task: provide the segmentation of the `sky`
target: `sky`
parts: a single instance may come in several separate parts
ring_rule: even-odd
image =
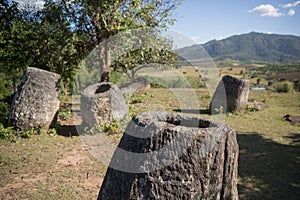
[[[226,38],[233,35],[247,33],[254,31],[255,32],[293,35],[300,36],[300,0],[184,0],[180,8],[175,11],[175,16],[176,20],[175,25],[170,26],[170,31],[174,31],[194,41],[192,42],[202,44],[214,39],[218,40]],[[43,0],[15,0],[22,4],[22,3],[30,1],[35,2],[37,6],[43,6]]]
[[[169,30],[178,32],[183,35],[192,39],[197,43],[203,44],[213,39],[219,40],[233,35],[253,32],[293,35],[300,36],[300,1],[294,0],[185,0],[180,7],[175,12],[175,16],[176,20],[175,25],[171,26]]]

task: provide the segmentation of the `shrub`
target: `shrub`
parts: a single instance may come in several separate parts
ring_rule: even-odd
[[[33,128],[30,129],[30,130],[18,132],[20,133],[20,137],[23,138],[29,138],[33,135],[38,135],[39,134],[39,130],[37,130]]]
[[[121,132],[121,128],[119,123],[116,121],[111,122],[113,123],[108,123],[100,125],[100,130],[104,131],[102,132],[106,132],[110,135],[117,134]]]
[[[252,104],[248,104],[250,105],[247,105],[246,111],[250,112],[254,112],[259,110]]]
[[[120,80],[122,76],[122,73],[117,71],[112,71],[110,74],[110,82],[114,83],[115,84],[119,83]]]
[[[11,127],[9,127],[5,128],[1,123],[0,125],[0,139],[4,139],[13,140],[15,137],[15,130]]]
[[[10,106],[7,102],[1,101],[0,102],[0,123],[4,125],[5,126],[6,126],[8,122],[8,118],[10,110]]]
[[[58,112],[58,116],[61,120],[68,121],[66,120],[70,119],[71,115],[71,111],[69,110],[62,110]]]
[[[54,128],[50,128],[47,133],[51,136],[57,135],[57,130]]]
[[[293,84],[292,83],[288,81],[283,81],[285,82],[280,82],[275,85],[275,90],[278,92],[292,93],[295,92],[293,86]]]
[[[4,127],[3,124],[0,123],[0,139],[7,140],[12,141],[10,142],[15,142],[20,138],[29,138],[34,135],[37,135],[44,132],[44,130],[43,128],[44,127],[35,129],[36,128],[31,128],[30,130],[24,131],[18,131],[16,130],[12,127]]]
[[[296,80],[295,82],[294,80],[294,86],[295,90],[299,92],[300,90],[300,80]]]
[[[133,104],[140,103],[144,103],[145,101],[145,97],[143,95],[139,95],[135,94],[131,97],[131,99],[130,103]]]

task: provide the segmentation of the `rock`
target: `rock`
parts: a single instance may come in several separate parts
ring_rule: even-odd
[[[292,116],[288,114],[283,117],[283,118],[288,121],[296,124],[299,123],[300,125],[300,116]]]
[[[135,93],[140,94],[145,94],[151,87],[147,80],[148,79],[142,78],[144,77],[140,77],[132,81],[121,86],[120,88],[123,94],[127,94],[131,95]]]
[[[248,102],[247,105],[247,109],[253,109],[259,111],[257,110],[262,110],[267,108],[268,107],[267,104],[266,104],[262,102],[258,102],[254,101],[255,102]]]
[[[60,93],[60,75],[58,74],[43,70],[29,67],[25,72],[22,78],[21,83],[14,97],[11,107],[9,118],[9,125],[13,126],[18,130],[28,130],[32,128],[36,128],[43,127],[47,130],[53,120],[55,115],[59,108],[60,100],[59,101]]]
[[[234,112],[243,110],[247,108],[247,106],[249,91],[250,81],[244,79],[240,79],[227,75],[222,78],[222,79],[218,85],[216,90],[212,98],[212,100],[210,104],[210,110],[212,114],[218,114],[221,112],[225,113],[228,112]]]
[[[120,121],[126,118],[128,114],[128,107],[120,90],[117,86],[111,83],[107,82],[95,84],[89,86],[82,91],[80,107],[81,111],[81,115],[84,123],[92,127],[98,124],[98,125],[112,122],[115,120]]]
[[[238,199],[237,182],[238,156],[239,152],[235,131],[227,125],[203,119],[176,114],[172,114],[163,112],[148,112],[135,116],[128,125],[118,147],[114,153],[98,196],[98,200],[143,199]]]

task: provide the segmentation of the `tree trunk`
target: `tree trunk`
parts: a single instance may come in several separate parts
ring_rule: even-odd
[[[110,66],[111,62],[110,53],[110,48],[107,43],[107,41],[104,41],[104,46],[100,46],[99,53],[100,64],[101,76],[101,82],[109,82],[110,76]]]
[[[136,70],[132,69],[131,72],[131,80],[134,80],[135,78]]]

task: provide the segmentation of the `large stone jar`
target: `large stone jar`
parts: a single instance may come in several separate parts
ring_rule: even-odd
[[[80,106],[81,110],[81,115],[84,123],[89,126],[92,127],[96,125],[99,125],[113,122],[115,120],[119,121],[125,119],[128,114],[128,107],[120,89],[115,85],[111,83],[107,82],[102,82],[104,83],[99,83],[89,86],[82,91],[81,98]]]
[[[128,125],[118,147],[115,151],[111,161],[99,193],[98,199],[105,200],[138,199],[238,199],[237,182],[238,158],[239,151],[235,131],[225,124],[215,122],[204,119],[162,112],[148,112],[135,116]]]
[[[59,108],[60,100],[60,75],[55,73],[50,72],[45,70],[34,68],[29,67],[25,72],[22,79],[21,83],[14,97],[11,107],[9,118],[9,124],[19,130],[28,130],[32,128],[42,128],[48,129],[53,120],[55,115]]]

